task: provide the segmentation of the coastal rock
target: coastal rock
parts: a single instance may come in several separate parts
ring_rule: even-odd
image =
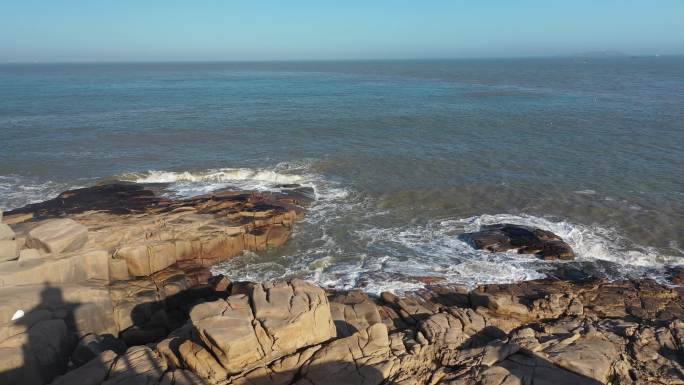
[[[576,281],[559,279],[485,285],[472,288],[443,284],[407,293],[383,293],[377,297],[358,291],[327,291],[303,281],[256,283],[211,276],[208,267],[247,250],[262,250],[285,243],[302,208],[292,206],[308,199],[297,194],[261,194],[221,192],[185,200],[165,200],[136,185],[109,185],[66,192],[52,202],[30,206],[11,215],[31,215],[24,221],[13,226],[14,240],[25,256],[33,249],[22,244],[29,234],[57,217],[70,219],[87,229],[87,239],[77,250],[48,253],[44,247],[36,257],[0,263],[0,384],[169,385],[212,384],[232,385],[393,384],[401,385],[469,384],[684,384],[683,358],[684,354],[684,304],[681,288],[665,286],[651,280],[607,281],[586,278]],[[560,238],[538,229],[511,230],[507,224],[484,237],[492,249],[510,247],[550,258],[564,253]]]
[[[167,201],[157,197],[153,192],[141,185],[129,183],[112,183],[65,191],[55,198],[43,202],[31,204],[24,207],[7,212],[7,218],[23,216],[21,222],[34,218],[38,219],[53,218],[71,214],[76,214],[91,211],[98,211],[121,215],[144,211],[150,207],[162,205]]]
[[[136,346],[128,349],[126,353],[116,359],[108,374],[107,379],[101,385],[157,384],[160,380],[167,368],[166,362],[155,352],[146,346]]]
[[[101,353],[96,357],[92,359],[82,366],[63,375],[55,379],[52,383],[52,385],[101,385],[106,379],[117,357],[116,353],[110,350],[108,350]]]
[[[71,219],[53,219],[42,223],[30,231],[29,231],[26,243],[28,247],[42,249],[48,253],[55,253],[75,251],[81,248],[86,242],[88,238],[88,233],[87,228]]]
[[[389,376],[390,371],[397,361],[391,356],[390,343],[386,326],[382,324],[375,324],[350,336],[336,340],[317,351],[302,369],[300,374],[301,378],[293,384],[298,385],[312,384],[317,385],[333,384],[346,385],[358,384],[379,385]]]
[[[0,241],[9,240],[13,240],[15,236],[15,232],[8,225],[4,223],[0,223]]]
[[[77,344],[71,355],[71,362],[77,366],[80,366],[87,363],[103,353],[109,351],[115,352],[122,355],[126,350],[126,345],[120,340],[109,334],[98,335],[90,333],[80,339]]]
[[[32,370],[37,371],[44,382],[48,382],[57,375],[66,371],[69,355],[69,341],[67,331],[67,327],[63,319],[52,319],[37,323],[29,328],[25,335],[26,339],[22,346],[24,346],[24,354],[27,361],[36,363]]]
[[[336,334],[327,298],[324,291],[303,281],[294,281],[274,284],[254,285],[251,289],[249,296],[241,294],[232,295],[225,300],[221,300],[199,304],[192,309],[190,316],[202,344],[208,347],[228,373],[234,374],[274,360],[304,347],[315,345],[333,338]]]
[[[42,257],[43,255],[39,249],[32,249],[28,248],[30,249],[23,249],[19,251],[19,260],[18,258],[19,263],[22,263],[30,260],[43,258]]]
[[[399,296],[387,292],[377,299],[358,291],[326,293],[321,289],[302,281],[267,283],[229,282],[218,277],[200,289],[186,288],[162,301],[163,292],[153,289],[175,280],[173,273],[160,273],[153,281],[137,280],[118,286],[114,302],[129,301],[148,303],[143,307],[133,307],[132,321],[136,328],[154,321],[157,314],[171,312],[174,306],[187,306],[190,320],[155,345],[133,347],[112,362],[95,358],[73,372],[92,370],[93,374],[82,377],[96,379],[102,384],[131,383],[159,384],[178,382],[241,385],[266,384],[501,384],[554,383],[592,385],[614,383],[674,384],[684,380],[682,368],[678,358],[684,353],[684,325],[676,309],[684,302],[677,291],[650,281],[603,282],[533,281],[514,284],[481,286],[469,292],[459,287],[424,290]],[[104,347],[86,349],[88,358]],[[85,336],[80,346],[96,340],[93,336]],[[112,365],[109,376],[102,380],[102,374],[108,365]],[[75,376],[69,373],[56,381],[64,381]],[[0,350],[21,345],[0,345]],[[34,313],[34,322],[44,322]],[[615,301],[619,290],[623,301]]]
[[[478,249],[482,249],[493,252],[503,252],[511,250],[515,250],[519,253],[524,254],[534,254],[541,259],[550,260],[570,260],[575,258],[572,248],[559,237],[551,232],[544,230],[521,225],[507,224],[495,224],[493,225],[483,225],[480,231],[472,233],[463,234],[462,237]]]
[[[0,262],[9,261],[19,258],[19,247],[18,243],[14,240],[0,240]]]

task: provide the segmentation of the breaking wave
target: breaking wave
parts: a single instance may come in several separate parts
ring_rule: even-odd
[[[326,287],[341,289],[361,288],[369,292],[416,290],[428,284],[452,283],[472,286],[485,283],[505,283],[542,278],[560,264],[569,264],[612,279],[648,277],[663,281],[665,266],[681,264],[681,257],[665,255],[655,248],[635,244],[614,229],[592,224],[573,223],[565,219],[521,214],[504,214],[424,219],[407,223],[386,209],[374,198],[314,171],[312,163],[297,163],[281,163],[269,168],[224,168],[199,171],[169,171],[155,170],[117,175],[111,179],[142,183],[163,183],[166,195],[177,197],[189,197],[225,188],[241,190],[278,191],[285,185],[296,184],[313,188],[315,199],[304,218],[295,228],[291,241],[281,249],[264,253],[250,253],[213,267],[213,272],[225,274],[235,280],[267,280],[295,277],[306,278]],[[475,249],[460,239],[460,234],[479,230],[481,226],[496,223],[510,223],[536,227],[552,231],[560,236],[572,246],[577,256],[574,262],[545,262],[528,255],[513,253],[491,253]],[[10,208],[51,198],[69,188],[80,187],[51,182],[38,183],[32,180],[15,176],[0,176],[0,207]]]
[[[185,197],[202,194],[222,188],[234,188],[240,190],[249,190],[264,191],[277,190],[279,185],[294,184],[310,185],[305,176],[295,174],[287,170],[282,170],[239,168],[221,168],[202,171],[181,171],[177,172],[153,170],[137,173],[128,173],[117,176],[116,179],[139,183],[162,183],[169,184],[169,190],[179,196]]]

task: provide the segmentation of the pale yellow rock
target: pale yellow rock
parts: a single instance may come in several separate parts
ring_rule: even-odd
[[[147,244],[137,244],[135,245],[127,245],[117,249],[114,255],[115,258],[122,259],[126,261],[129,274],[134,277],[147,276],[151,274],[150,262]]]
[[[13,240],[15,236],[15,232],[6,224],[2,223],[0,223],[0,241],[9,240]]]
[[[16,240],[0,240],[0,262],[7,261],[16,260],[19,256],[19,247]]]
[[[110,280],[111,282],[116,281],[124,281],[130,279],[131,277],[129,273],[127,261],[123,259],[108,259],[109,266]]]
[[[75,251],[81,248],[88,240],[88,232],[86,227],[71,219],[52,219],[42,222],[41,224],[29,231],[26,243],[28,247],[42,249],[49,253],[54,253]]]
[[[40,259],[44,257],[44,256],[39,249],[23,249],[19,251],[19,260],[18,258],[19,263],[25,262],[34,259]]]
[[[83,263],[83,267],[86,273],[87,279],[95,279],[107,282],[110,280],[109,262],[111,258],[111,254],[105,250],[91,250],[89,251],[80,253]]]
[[[390,375],[390,371],[396,362],[391,353],[386,325],[382,324],[375,324],[367,329],[360,331],[352,336],[336,340],[323,347],[314,354],[305,367],[302,368],[300,378],[295,385],[308,385],[313,384],[318,385],[333,384],[344,385],[367,384],[379,384]]]
[[[319,288],[300,280],[294,280],[288,283],[254,285],[248,296],[241,294],[232,295],[225,301],[221,300],[200,304],[194,307],[189,315],[203,342],[218,359],[224,368],[231,374],[239,373],[262,364],[267,363],[305,347],[316,345],[333,338],[336,333],[325,292]]]
[[[6,224],[8,225],[12,225],[28,221],[34,217],[34,213],[29,213],[25,214],[17,214],[5,216],[2,221]]]

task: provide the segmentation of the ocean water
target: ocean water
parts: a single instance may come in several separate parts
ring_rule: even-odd
[[[50,198],[66,189],[115,179],[168,183],[168,196],[190,196],[221,188],[273,190],[278,183],[298,183],[314,187],[317,199],[285,248],[258,254],[248,253],[213,269],[237,279],[266,279],[297,276],[338,288],[361,287],[372,292],[418,288],[426,278],[471,285],[487,282],[508,282],[543,277],[562,263],[608,278],[647,277],[663,280],[665,268],[684,261],[684,57],[602,59],[538,59],[233,63],[58,64],[0,65],[0,208],[8,209]],[[497,221],[527,224],[551,230],[566,239],[577,251],[577,261],[548,263],[518,254],[477,252],[459,240],[457,235]]]

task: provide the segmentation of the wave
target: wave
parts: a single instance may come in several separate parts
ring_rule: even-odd
[[[0,210],[8,210],[22,207],[28,204],[41,202],[55,197],[65,190],[84,187],[80,185],[41,179],[11,174],[9,175],[0,175]]]
[[[569,264],[608,279],[642,278],[647,277],[666,283],[664,268],[669,265],[681,264],[681,258],[661,255],[656,249],[633,244],[613,230],[602,227],[577,224],[563,220],[525,215],[498,214],[456,218],[435,219],[423,224],[411,224],[394,227],[369,226],[351,231],[351,227],[363,226],[362,221],[345,227],[346,221],[358,211],[359,206],[369,207],[368,200],[360,200],[353,204],[338,201],[337,211],[325,221],[297,227],[295,233],[307,239],[294,239],[296,250],[278,258],[266,260],[252,255],[246,260],[240,257],[214,268],[213,272],[225,274],[237,279],[273,279],[285,277],[303,277],[325,287],[344,290],[358,288],[375,294],[385,291],[403,292],[423,288],[427,283],[464,285],[470,287],[490,283],[508,283],[543,278],[561,264]],[[529,255],[521,255],[514,252],[494,253],[474,249],[459,238],[460,234],[479,230],[483,224],[512,223],[542,228],[558,234],[572,246],[577,256],[575,261],[546,262]],[[310,232],[317,232],[317,238],[306,237]],[[335,203],[327,202],[326,211]]]
[[[142,183],[164,183],[166,193],[171,196],[188,197],[223,188],[264,191],[278,191],[286,184],[297,184],[313,188],[315,198],[304,220],[296,226],[290,242],[282,250],[259,254],[249,253],[212,268],[213,272],[225,274],[235,280],[269,280],[287,277],[303,277],[326,287],[341,289],[361,288],[371,293],[414,290],[425,286],[426,282],[459,284],[469,286],[487,283],[506,283],[542,278],[558,264],[569,263],[584,269],[587,265],[605,277],[614,279],[648,277],[663,281],[665,266],[681,264],[681,257],[664,255],[655,248],[635,244],[613,229],[600,226],[574,223],[565,219],[527,215],[502,214],[424,219],[414,223],[401,224],[394,212],[386,210],[379,201],[314,171],[311,162],[281,163],[268,168],[223,168],[195,171],[176,171],[154,170],[116,175],[113,179]],[[572,246],[577,256],[574,262],[545,262],[528,255],[513,253],[491,253],[475,249],[458,238],[460,234],[479,230],[481,226],[496,223],[511,223],[542,228],[558,234]],[[51,198],[69,188],[80,187],[54,182],[42,182],[16,176],[0,176],[0,207],[10,208]]]
[[[290,174],[267,169],[233,168],[223,168],[201,171],[182,171],[178,172],[153,170],[139,173],[129,173],[118,175],[115,179],[139,183],[169,183],[169,190],[179,196],[187,197],[202,194],[222,188],[232,188],[240,190],[270,191],[279,189],[278,185],[291,184],[310,184],[302,175]]]

